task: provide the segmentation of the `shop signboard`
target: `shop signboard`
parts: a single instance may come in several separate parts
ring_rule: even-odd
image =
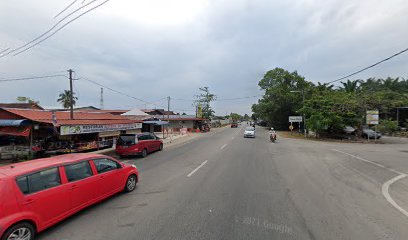
[[[289,116],[289,121],[290,123],[295,122],[302,122],[303,121],[302,118],[303,120],[302,116]]]
[[[68,135],[79,134],[94,133],[103,132],[118,131],[127,130],[138,129],[142,128],[142,123],[132,123],[130,124],[111,124],[105,125],[101,124],[85,125],[65,125],[61,126],[60,133],[61,131],[61,135]]]
[[[379,111],[377,110],[367,110],[366,115],[366,121],[367,125],[375,125],[379,124]]]

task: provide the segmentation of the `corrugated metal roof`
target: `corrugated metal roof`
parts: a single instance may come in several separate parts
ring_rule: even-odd
[[[74,119],[70,119],[70,111],[55,111],[56,120],[58,125],[74,125],[105,124],[124,124],[129,123],[142,122],[137,120],[131,120],[123,116],[110,114],[111,113],[89,112],[74,112]],[[52,111],[40,110],[26,109],[4,108],[2,109],[4,110],[27,119],[34,121],[48,123],[52,123]]]

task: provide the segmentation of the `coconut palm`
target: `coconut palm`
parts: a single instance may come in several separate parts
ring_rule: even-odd
[[[71,91],[67,90],[64,90],[64,92],[59,94],[59,99],[58,97],[57,102],[61,103],[64,109],[69,109],[71,104]],[[76,99],[77,101],[78,99],[79,98],[75,97],[75,92],[73,92],[72,99],[73,99],[72,103],[73,107],[76,103]]]

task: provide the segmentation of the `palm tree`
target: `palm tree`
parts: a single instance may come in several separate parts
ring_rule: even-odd
[[[357,91],[359,87],[358,86],[359,81],[357,80],[352,80],[354,81],[347,80],[347,82],[341,82],[343,86],[343,90],[349,93],[353,93]]]
[[[20,96],[19,96],[16,98],[17,102],[23,103],[38,104],[39,104],[39,101],[34,100],[28,97]]]
[[[319,91],[332,90],[333,90],[334,85],[330,85],[327,83],[323,83],[323,84],[319,82],[318,81],[318,85],[315,86],[317,90],[318,89]]]
[[[394,79],[389,77],[387,79],[383,80],[381,80],[382,83],[384,88],[385,88],[395,91],[399,90],[400,86],[399,78]]]
[[[382,89],[382,80],[377,79],[373,78],[368,78],[368,79],[364,81],[362,79],[360,82],[360,89],[363,91],[377,91]]]
[[[71,91],[67,90],[64,90],[64,92],[59,94],[59,99],[58,97],[57,102],[61,103],[62,104],[64,109],[69,109],[71,104]],[[73,92],[72,99],[73,99],[72,103],[73,107],[76,103],[76,99],[77,100],[79,99],[73,95],[75,95],[75,92]]]

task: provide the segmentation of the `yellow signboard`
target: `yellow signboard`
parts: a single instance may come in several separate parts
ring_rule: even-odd
[[[379,124],[379,111],[377,110],[367,110],[366,115],[366,121],[367,125],[375,125]]]
[[[197,116],[198,118],[202,118],[203,114],[202,109],[202,107],[200,103],[197,107]]]

